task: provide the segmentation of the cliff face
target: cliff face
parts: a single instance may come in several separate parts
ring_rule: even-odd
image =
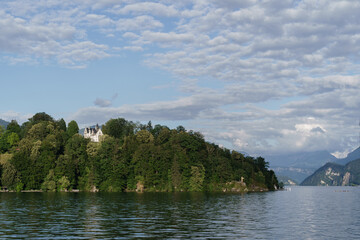
[[[345,165],[341,165],[334,163],[328,163],[323,166],[316,171],[302,182],[301,185],[306,186],[337,186],[360,185],[360,159],[352,161]]]

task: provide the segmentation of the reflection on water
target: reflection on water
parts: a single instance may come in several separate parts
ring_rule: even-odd
[[[102,239],[106,238],[115,239],[144,238],[194,238],[199,239],[212,238],[235,239],[243,238],[256,239],[360,239],[360,188],[354,187],[293,187],[291,191],[283,191],[263,193],[240,194],[200,193],[146,193],[142,194],[128,193],[0,193],[0,238],[5,239],[18,238],[57,239]]]

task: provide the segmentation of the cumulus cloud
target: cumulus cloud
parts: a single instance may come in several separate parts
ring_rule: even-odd
[[[151,16],[141,15],[143,16],[138,16],[130,19],[126,18],[122,18],[116,21],[116,30],[121,31],[132,31],[147,30],[159,28],[163,27],[163,25],[160,21],[156,20]]]
[[[168,6],[161,3],[151,2],[138,2],[140,3],[129,4],[119,8],[115,8],[111,11],[114,13],[123,15],[126,14],[132,14],[136,15],[140,14],[152,14],[156,16],[161,16],[170,17],[178,15],[178,11],[172,6]]]
[[[100,59],[110,56],[107,51],[108,46],[104,44],[100,44],[87,40],[83,40],[85,35],[83,30],[77,27],[73,22],[87,21],[88,25],[93,25],[95,20],[98,26],[107,25],[110,20],[104,16],[92,14],[83,17],[77,9],[69,9],[70,4],[65,1],[63,4],[58,1],[49,1],[45,2],[40,1],[31,5],[22,1],[10,2],[4,1],[0,5],[4,10],[0,11],[0,29],[2,29],[2,33],[0,37],[0,50],[3,56],[15,59],[29,59],[29,62],[39,62],[53,60],[64,66],[77,67],[85,66],[86,62]],[[47,7],[58,7],[61,9],[56,12],[53,8],[48,12],[37,12]],[[20,3],[24,3],[24,6],[19,6]],[[12,56],[5,56],[8,54],[12,54]]]
[[[305,151],[326,149],[339,154],[357,145],[357,135],[354,135],[360,104],[359,90],[360,86],[359,62],[360,58],[360,3],[356,1],[306,1],[286,0],[266,1],[246,0],[176,1],[96,0],[76,1],[47,0],[32,2],[19,0],[15,1],[1,1],[0,6],[0,46],[1,58],[12,64],[52,60],[67,67],[85,67],[89,62],[117,56],[110,50],[132,51],[142,55],[147,66],[168,71],[175,79],[183,82],[178,90],[187,95],[176,100],[110,107],[113,101],[100,98],[94,102],[95,106],[81,109],[72,116],[83,123],[103,122],[110,118],[120,116],[148,120],[184,121],[202,131],[208,139],[222,144],[226,142],[236,149],[252,153],[284,151]],[[103,40],[100,35],[112,36],[113,41]],[[183,86],[190,81],[191,85]]]

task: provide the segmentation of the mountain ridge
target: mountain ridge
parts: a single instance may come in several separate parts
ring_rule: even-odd
[[[330,162],[321,167],[308,177],[300,184],[303,186],[338,186],[359,185],[360,183],[360,158],[349,162],[345,165],[341,165],[337,163]]]
[[[343,165],[345,165],[350,162],[352,161],[360,158],[360,147],[358,147],[358,148],[348,154],[347,157],[343,158],[337,160],[336,163]]]
[[[304,152],[294,153],[290,154],[272,155],[264,155],[265,159],[269,162],[270,167],[275,171],[277,175],[289,178],[294,180],[299,183],[309,176],[320,167],[326,163],[338,160],[335,156],[331,155],[328,151],[322,150],[324,151]]]
[[[333,163],[337,164],[344,165],[352,161],[360,158],[360,147],[354,150],[348,154],[346,158],[337,158],[331,154],[327,151],[302,152],[298,153],[277,155],[272,155],[264,156],[269,163],[270,167],[274,170],[277,175],[293,179],[298,182],[301,183],[307,178],[324,166],[328,163]]]
[[[2,119],[0,119],[0,126],[1,126],[6,129],[6,128],[9,123],[9,122],[6,121]]]

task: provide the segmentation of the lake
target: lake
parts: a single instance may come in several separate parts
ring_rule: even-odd
[[[119,239],[140,238],[173,239],[186,238],[199,239],[220,238],[229,239],[360,239],[360,187],[292,187],[286,191],[240,194],[216,193],[145,193],[141,194],[131,193],[0,193],[0,239],[9,239]]]

